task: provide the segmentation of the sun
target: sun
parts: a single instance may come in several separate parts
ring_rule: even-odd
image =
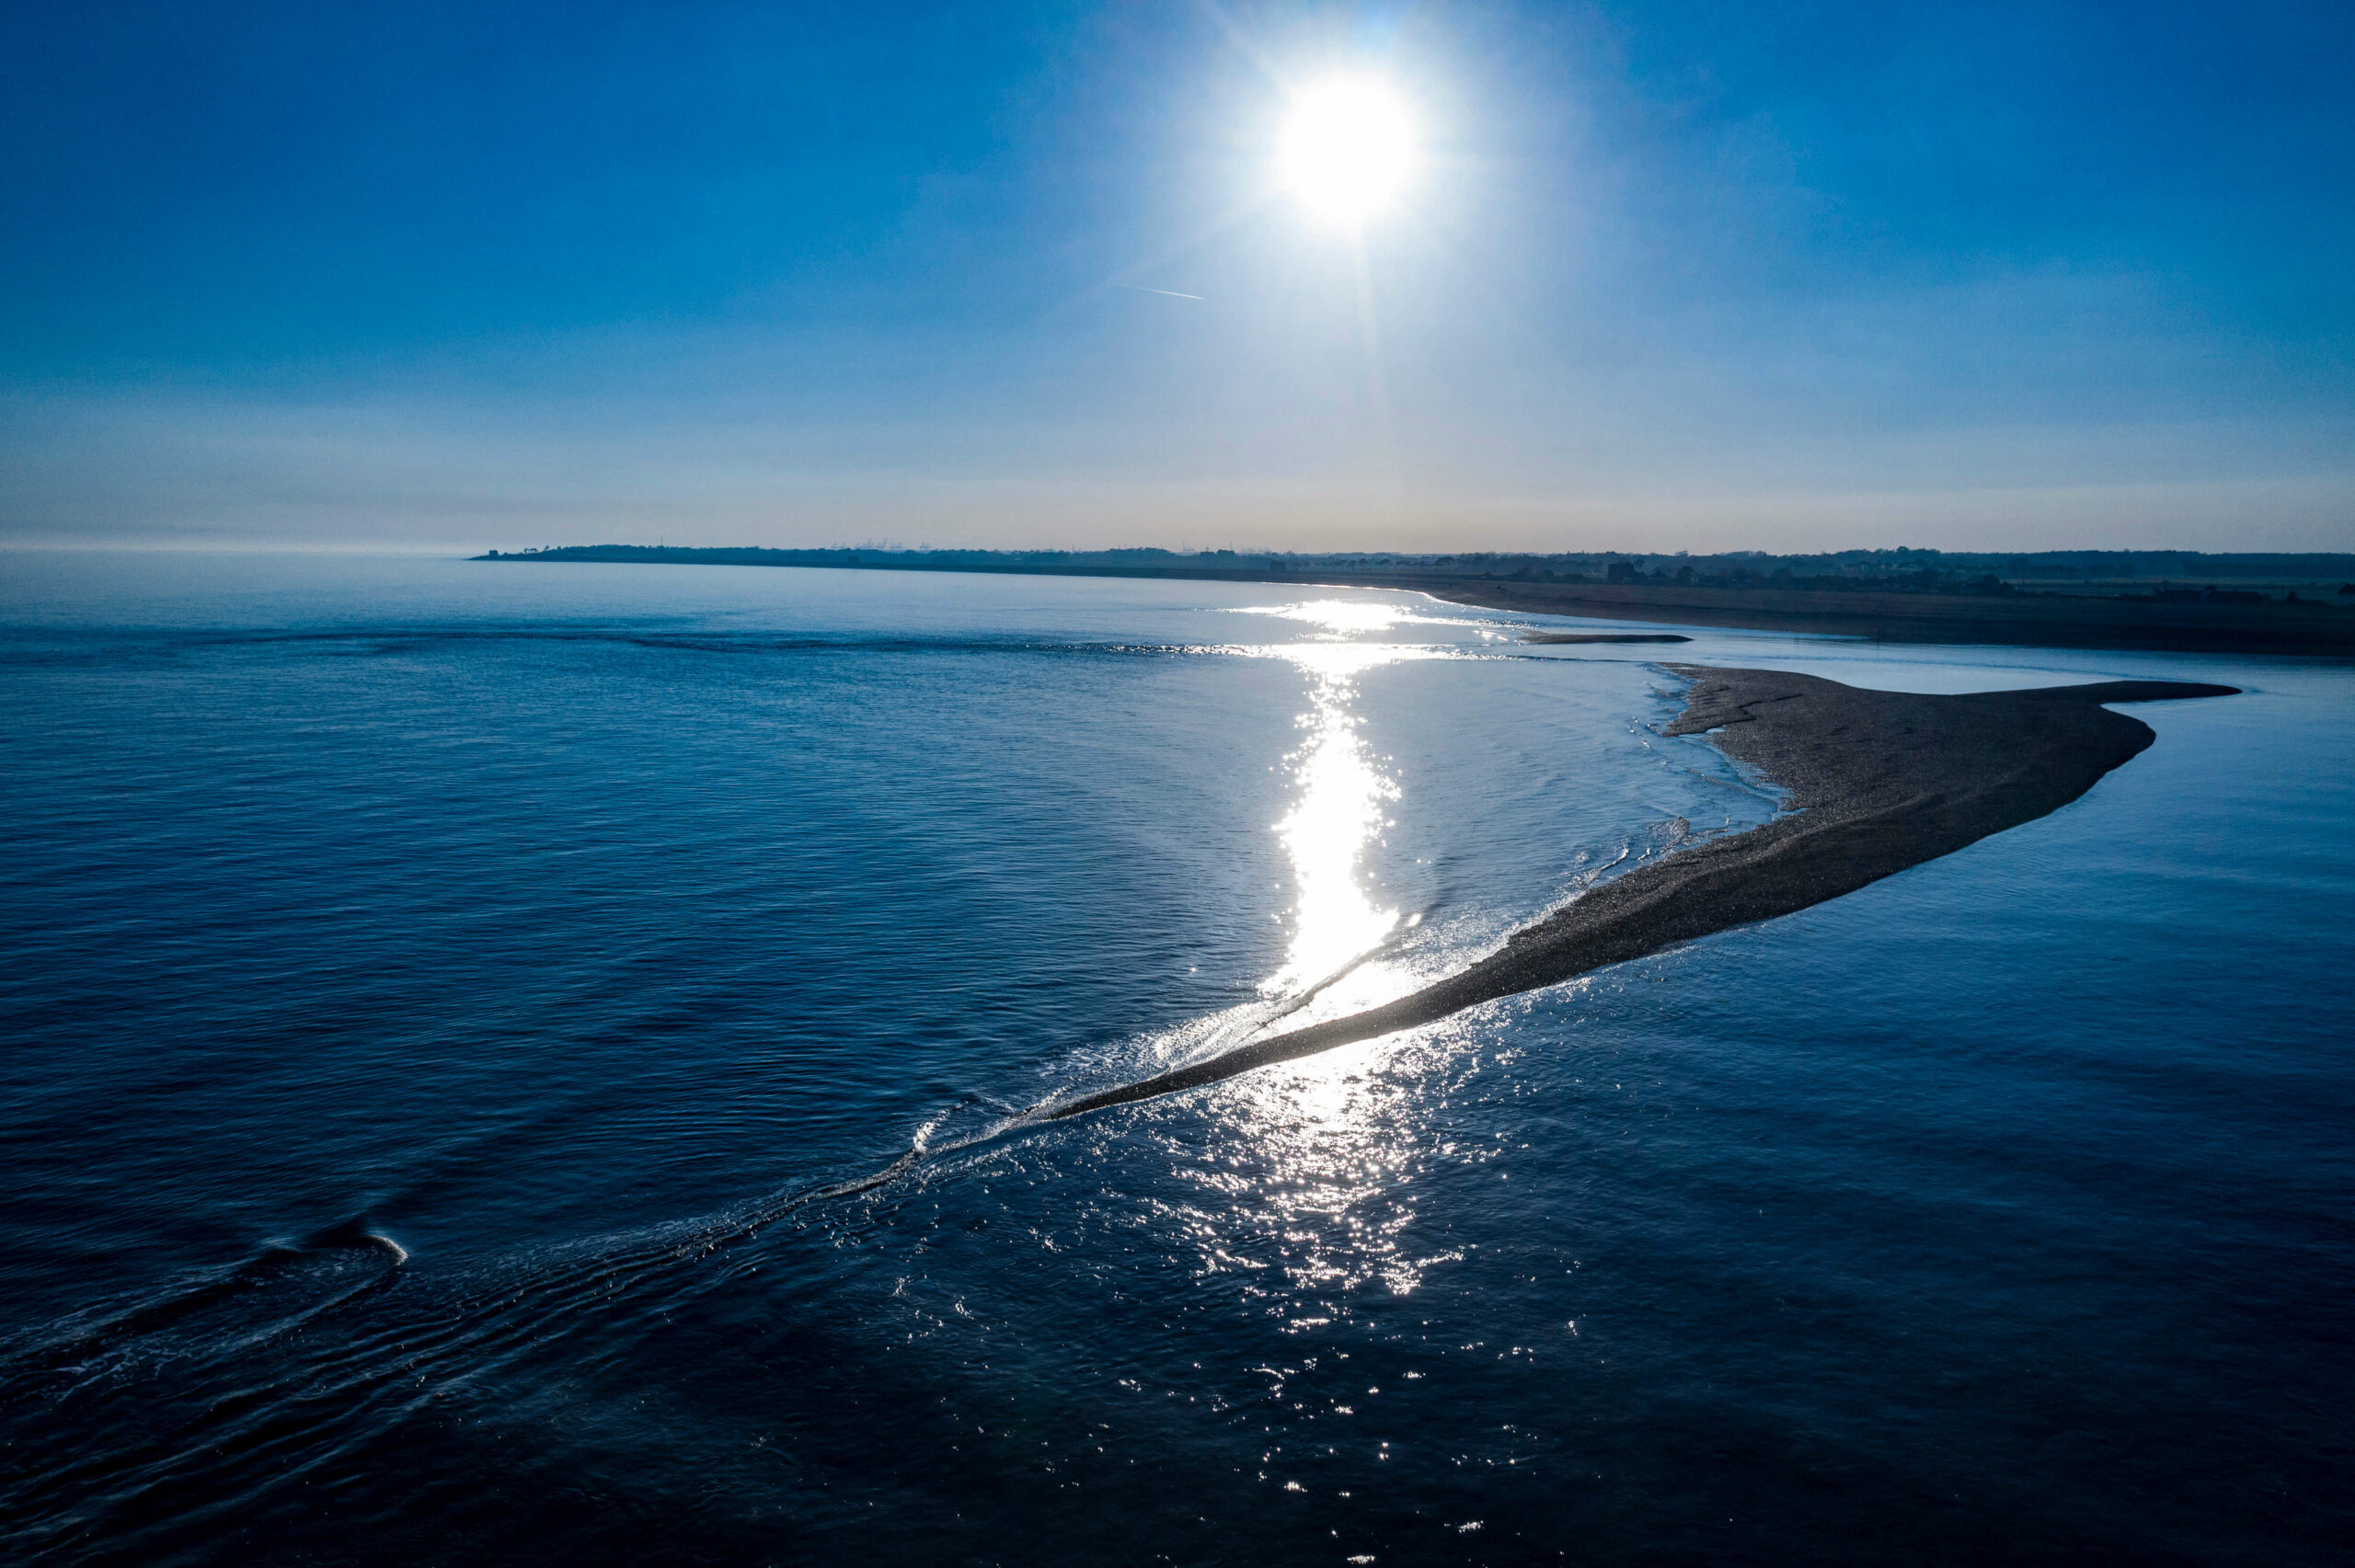
[[[1280,143],[1280,167],[1285,184],[1321,218],[1342,223],[1359,224],[1391,204],[1411,181],[1419,160],[1412,120],[1398,95],[1379,79],[1346,76],[1316,84],[1295,97]]]

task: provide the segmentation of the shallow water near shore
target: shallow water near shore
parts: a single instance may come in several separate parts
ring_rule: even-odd
[[[2355,818],[2355,681],[2343,663],[1886,646],[1693,628],[1681,647],[1528,646],[1529,619],[1373,590],[770,569],[500,565],[401,557],[0,555],[0,797],[13,848],[0,872],[0,1137],[11,1152],[0,1212],[0,1542],[31,1562],[2336,1562],[2355,1532],[2355,1207],[2351,818]],[[1656,735],[1682,701],[1658,660],[1771,667],[1919,692],[2154,677],[2243,686],[2239,698],[2132,708],[2159,741],[2065,809],[1823,907],[1212,1089],[1040,1127],[1025,1107],[1145,1076],[1269,1025],[1356,1010],[1451,971],[1600,875],[1771,815],[1774,797],[1699,741]]]

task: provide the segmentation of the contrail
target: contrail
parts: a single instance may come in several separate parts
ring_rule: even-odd
[[[1150,288],[1135,285],[1122,284],[1119,286],[1132,289],[1136,292],[1145,292],[1187,300],[1202,301],[1204,296],[1166,290]]]

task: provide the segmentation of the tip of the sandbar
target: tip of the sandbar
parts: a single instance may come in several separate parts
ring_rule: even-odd
[[[2097,691],[2109,693],[2098,699],[2105,703],[2133,703],[2201,699],[2243,694],[2242,688],[2212,683],[2161,681],[2089,682],[2084,685],[2050,688],[2060,692],[2081,692],[2089,695]]]

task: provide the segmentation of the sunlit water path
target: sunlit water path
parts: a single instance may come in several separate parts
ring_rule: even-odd
[[[419,561],[16,556],[0,572],[0,801],[17,835],[0,876],[0,1134],[9,1149],[0,1501],[11,1558],[65,1562],[722,1562],[2329,1561],[2346,1536],[2351,1164],[2344,859],[2355,700],[2341,669],[2149,656],[1890,649],[1698,630],[1677,656],[1933,691],[2146,674],[2247,686],[2234,701],[2143,711],[2160,743],[2065,811],[1802,915],[1195,1093],[1042,1127],[1025,1109],[1206,1055],[1272,1024],[1357,1010],[1445,974],[1602,873],[1774,809],[1706,746],[1657,737],[1678,687],[1627,649],[1526,647],[1510,617],[1354,590]]]

